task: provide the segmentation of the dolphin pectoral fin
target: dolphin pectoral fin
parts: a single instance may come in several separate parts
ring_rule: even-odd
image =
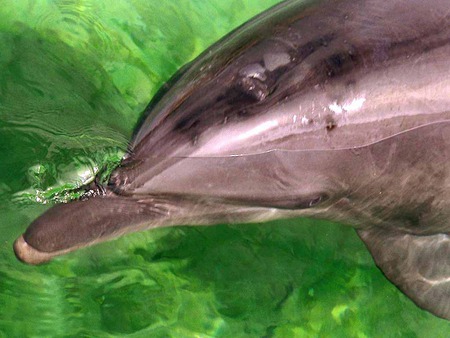
[[[374,228],[366,230],[357,230],[358,234],[372,254],[376,264],[390,281],[391,281],[420,307],[440,317],[450,320],[450,234],[441,234],[426,236],[419,236],[388,230],[384,228]]]

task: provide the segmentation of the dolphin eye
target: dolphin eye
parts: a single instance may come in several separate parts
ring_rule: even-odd
[[[298,200],[293,199],[290,203],[286,203],[285,208],[296,209],[305,209],[312,208],[320,204],[325,201],[329,198],[328,195],[324,194],[319,194],[321,195],[312,196],[308,198],[302,198]]]
[[[313,207],[319,204],[324,200],[328,198],[324,195],[321,195],[317,197],[310,200],[308,204],[309,207]]]

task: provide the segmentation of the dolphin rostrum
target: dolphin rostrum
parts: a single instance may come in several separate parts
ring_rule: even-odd
[[[18,258],[27,263],[38,264],[65,253],[133,231],[176,225],[208,225],[220,223],[257,222],[293,217],[310,217],[338,221],[355,227],[383,273],[419,306],[443,318],[450,319],[450,12],[448,0],[349,0],[291,1],[281,3],[240,27],[214,45],[176,75],[149,105],[142,124],[122,164],[112,174],[108,185],[84,200],[54,206],[33,222],[13,246]]]

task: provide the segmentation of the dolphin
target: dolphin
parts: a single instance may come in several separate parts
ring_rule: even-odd
[[[337,221],[354,227],[386,277],[422,308],[450,321],[450,12],[448,0],[349,0],[295,1],[284,1],[239,27],[180,70],[160,91],[150,103],[121,165],[113,172],[107,185],[90,188],[84,199],[54,206],[33,222],[13,246],[17,257],[26,263],[39,264],[59,255],[131,232],[166,226],[256,222],[295,217],[307,217]]]

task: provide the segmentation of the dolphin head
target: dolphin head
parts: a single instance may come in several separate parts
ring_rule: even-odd
[[[34,221],[15,245],[16,254],[24,261],[39,262],[69,251],[129,232],[147,228],[175,225],[201,225],[225,222],[251,222],[298,216],[320,217],[349,221],[342,205],[351,203],[348,197],[367,178],[367,159],[351,152],[345,132],[336,133],[336,124],[344,131],[335,108],[329,110],[344,91],[350,93],[350,99],[360,98],[360,91],[355,85],[353,70],[362,64],[351,37],[336,29],[335,22],[325,15],[320,30],[315,29],[315,9],[321,2],[313,3],[300,21],[297,15],[306,4],[294,1],[279,6],[243,26],[213,46],[174,76],[155,97],[144,114],[143,120],[135,135],[128,153],[120,166],[111,175],[106,195],[56,206]],[[366,136],[367,130],[352,131],[353,145],[360,145],[356,135]]]
[[[407,201],[410,191],[403,191],[401,196],[383,194],[392,184],[391,177],[409,174],[403,181],[418,181],[409,169],[410,137],[396,137],[404,132],[448,117],[448,87],[434,83],[448,83],[447,30],[435,30],[439,22],[421,26],[421,30],[411,30],[409,25],[387,25],[398,20],[390,10],[391,2],[383,8],[383,22],[369,25],[364,20],[370,11],[354,10],[352,1],[297,2],[288,1],[252,20],[218,42],[175,75],[152,100],[135,135],[127,155],[111,176],[105,195],[54,207],[34,222],[16,245],[16,253],[24,259],[25,245],[46,253],[64,252],[139,229],[173,225],[203,225],[224,222],[247,222],[301,216],[326,218],[357,226],[382,221],[390,217],[395,206],[426,204],[427,200]],[[404,17],[405,23],[421,22],[423,16],[415,10]],[[425,115],[420,110],[431,91],[435,99],[427,100]],[[350,21],[335,13],[337,4],[341,13],[349,13]]]

